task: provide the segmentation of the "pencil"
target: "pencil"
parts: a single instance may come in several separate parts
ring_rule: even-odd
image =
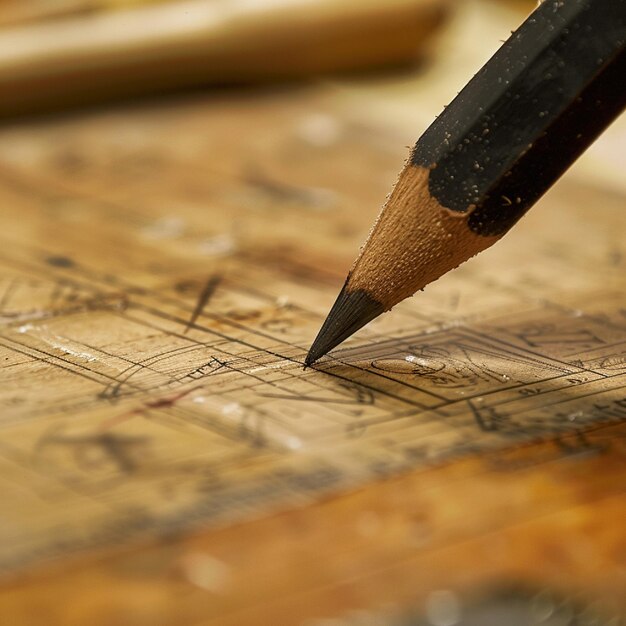
[[[306,368],[376,317],[500,239],[617,116],[626,105],[626,0],[545,0],[519,27],[418,140],[331,310],[305,359]]]

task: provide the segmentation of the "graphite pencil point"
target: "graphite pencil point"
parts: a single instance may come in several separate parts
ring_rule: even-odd
[[[310,366],[362,327],[384,312],[384,306],[362,290],[350,291],[344,286],[336,300],[309,351],[305,360],[305,368]]]

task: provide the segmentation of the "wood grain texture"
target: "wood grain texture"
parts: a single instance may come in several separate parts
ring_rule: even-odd
[[[624,424],[587,433],[583,448],[575,436],[495,454],[489,459],[468,459],[376,483],[354,493],[275,516],[203,535],[194,535],[133,550],[44,569],[0,590],[0,614],[11,624],[33,624],[44,617],[50,626],[129,624],[252,626],[262,624],[299,625],[310,619],[349,618],[350,611],[366,609],[371,611],[423,604],[430,593],[443,588],[470,595],[509,580],[535,588],[557,589],[579,600],[599,600],[608,616],[626,611],[624,599],[626,538],[618,521],[626,515]],[[197,567],[207,567],[207,588],[203,589]],[[224,579],[215,583],[215,568]]]
[[[473,256],[492,245],[500,237],[478,235],[467,228],[467,214],[455,212],[441,206],[437,200],[431,196],[428,188],[430,172],[428,168],[413,165],[409,160],[400,174],[399,179],[385,204],[348,276],[346,287],[348,291],[363,290],[383,306],[386,311]]]
[[[526,216],[512,235],[398,308],[392,321],[383,316],[316,371],[301,369],[306,349],[406,154],[404,137],[413,138],[415,102],[440,108],[432,94],[448,77],[435,62],[430,72],[290,89],[215,93],[0,127],[0,623],[15,626],[179,626],[295,626],[387,624],[411,609],[425,616],[436,592],[448,591],[464,606],[504,585],[565,598],[613,618],[623,613],[625,431],[624,211],[619,185],[606,191],[577,175],[568,176],[546,198],[546,210]],[[487,24],[496,5],[464,5],[463,24]],[[588,167],[604,169],[603,151],[590,153]],[[467,49],[442,50],[458,63]],[[611,146],[624,141],[617,128]]]

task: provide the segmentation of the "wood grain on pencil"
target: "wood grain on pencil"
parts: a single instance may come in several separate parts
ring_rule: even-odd
[[[367,252],[358,258],[352,270],[348,283],[351,291],[364,290],[387,310],[438,278],[444,273],[493,244],[499,236],[481,236],[468,229],[466,216],[462,213],[452,211],[441,205],[428,191],[429,169],[407,163],[386,205],[375,224],[365,245]],[[449,245],[450,240],[454,240],[454,246]]]

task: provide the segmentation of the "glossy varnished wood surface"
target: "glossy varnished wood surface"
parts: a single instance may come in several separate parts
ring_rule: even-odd
[[[622,424],[589,432],[583,438],[572,436],[502,452],[487,459],[467,459],[377,482],[356,492],[267,518],[209,533],[192,535],[131,550],[50,567],[5,587],[0,594],[3,615],[12,623],[35,623],[45,617],[47,624],[208,624],[214,625],[299,624],[313,618],[350,618],[351,612],[365,609],[379,619],[391,608],[398,612],[403,606],[422,605],[430,592],[445,589],[470,596],[509,581],[533,589],[549,589],[584,602],[598,601],[606,614],[619,616],[624,610],[624,532],[618,522],[626,513],[623,487],[626,481],[625,428]]]

